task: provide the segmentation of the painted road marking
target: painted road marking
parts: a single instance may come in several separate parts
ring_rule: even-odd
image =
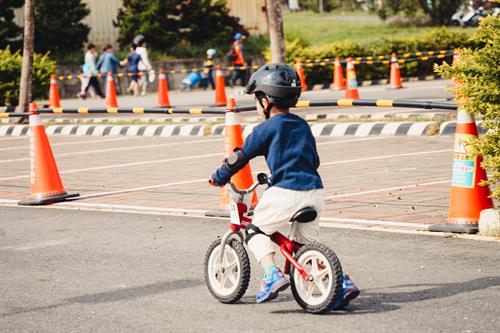
[[[107,139],[93,140],[85,141],[80,138],[80,140],[76,141],[67,142],[59,143],[51,143],[51,147],[56,146],[69,145],[78,144],[83,145],[89,143],[103,143],[107,142],[116,141],[129,140],[133,138],[129,137],[126,137],[124,138],[117,138]],[[29,149],[29,145],[27,144],[28,145],[10,147],[6,148],[1,148],[0,151],[15,150],[24,148]],[[21,137],[29,141],[29,137],[27,135],[26,137]],[[4,139],[0,139],[0,141],[2,140]]]
[[[65,208],[76,209],[101,210],[114,212],[131,213],[139,213],[149,215],[169,215],[217,219],[226,219],[228,218],[214,217],[206,217],[205,214],[208,210],[181,208],[167,208],[151,206],[126,205],[120,204],[93,203],[74,202],[66,202],[56,203],[47,208],[58,208],[58,206],[62,206]],[[411,228],[426,228],[430,226],[430,224],[413,223],[409,222],[359,219],[323,217],[322,217],[320,220],[320,225],[327,227],[335,227],[336,223],[346,224],[376,225],[383,226]],[[16,200],[0,199],[0,204],[17,204]]]
[[[19,245],[15,245],[3,247],[0,247],[0,250],[7,250],[22,251],[26,251],[30,250],[43,248],[55,246],[66,244],[72,242],[72,240],[50,240],[48,241],[36,243],[31,243]]]
[[[191,141],[170,143],[139,146],[120,147],[96,150],[77,152],[69,153],[55,154],[55,157],[60,157],[80,155],[95,153],[109,152],[116,151],[128,151],[134,149],[156,148],[159,147],[175,146],[187,144],[191,144],[211,142],[216,142],[223,141],[223,139],[214,139],[212,140],[197,140]],[[32,159],[29,157],[25,157],[27,158],[22,158],[6,160],[0,160],[0,163],[15,162],[22,161],[26,161]]]
[[[442,180],[430,182],[401,186],[386,188],[357,192],[341,194],[337,194],[328,196],[325,196],[325,200],[335,199],[340,198],[358,196],[368,194],[383,192],[393,191],[406,189],[411,188],[415,188],[423,186],[429,186],[450,183],[452,179]]]
[[[187,160],[208,157],[220,156],[224,154],[221,153],[211,153],[213,154],[197,155],[176,158],[166,159],[138,162],[117,164],[97,167],[77,169],[62,171],[59,174],[66,174],[78,172],[100,170],[114,168],[116,169],[124,167],[137,166],[177,161]],[[447,152],[451,152],[451,149],[446,149],[444,150],[437,150],[421,152],[407,153],[390,155],[370,157],[357,159],[322,163],[321,166],[325,166],[349,163],[369,161],[391,158],[412,156]],[[0,178],[0,181],[28,178],[31,176],[29,175],[21,175],[12,177]]]

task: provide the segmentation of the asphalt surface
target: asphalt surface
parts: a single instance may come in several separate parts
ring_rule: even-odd
[[[251,286],[239,304],[231,305],[220,304],[209,293],[203,279],[203,258],[208,245],[228,228],[226,221],[167,216],[67,210],[44,208],[0,207],[0,332],[225,332],[298,331],[327,332],[334,330],[341,332],[498,332],[500,328],[500,253],[498,243],[417,235],[409,235],[327,228],[322,229],[321,240],[337,252],[345,272],[349,273],[363,292],[346,310],[322,315],[303,314],[288,289],[274,302],[258,305],[254,304],[254,296],[257,290],[256,278],[262,274],[253,261]]]

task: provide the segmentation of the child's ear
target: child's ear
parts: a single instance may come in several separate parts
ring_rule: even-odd
[[[268,99],[265,97],[261,99],[263,100],[262,101],[264,108],[267,108],[268,107],[270,103]]]

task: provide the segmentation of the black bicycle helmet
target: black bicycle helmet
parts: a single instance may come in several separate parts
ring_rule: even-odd
[[[256,94],[257,97],[264,95],[268,98],[271,104],[280,107],[291,107],[295,106],[302,91],[300,79],[296,71],[291,67],[285,64],[270,64],[263,66],[253,73],[244,91],[247,94]]]

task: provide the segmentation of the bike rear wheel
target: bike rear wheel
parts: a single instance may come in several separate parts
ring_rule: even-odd
[[[297,270],[292,266],[290,273],[291,287],[293,295],[298,304],[307,312],[318,314],[330,311],[334,303],[340,295],[342,286],[342,277],[343,275],[341,265],[334,251],[325,245],[317,242],[313,242],[302,247],[297,253],[295,257],[298,262],[307,272],[312,277],[312,281],[305,281]]]
[[[209,290],[213,296],[221,302],[230,304],[239,301],[246,291],[248,287],[250,279],[250,261],[246,251],[242,243],[236,239],[232,238],[227,241],[224,252],[222,264],[220,261],[221,239],[218,239],[211,244],[207,252],[205,259],[205,280]]]

